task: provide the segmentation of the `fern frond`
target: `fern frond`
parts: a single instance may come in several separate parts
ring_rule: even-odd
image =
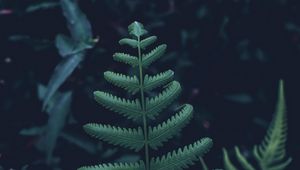
[[[154,49],[150,52],[146,54],[143,55],[142,59],[142,63],[143,67],[147,67],[152,63],[159,58],[165,53],[167,46],[166,44],[163,44],[159,46]]]
[[[223,162],[225,170],[237,170],[237,169],[232,163],[228,155],[228,153],[226,149],[224,147],[223,149]]]
[[[194,143],[184,147],[183,149],[180,148],[176,151],[170,152],[160,158],[152,158],[150,164],[151,170],[182,170],[182,169],[194,164],[194,161],[198,160],[198,157],[200,157],[207,153],[212,146],[212,140],[209,138],[204,138]]]
[[[114,96],[111,94],[105,92],[99,91],[95,91],[94,93],[94,97],[96,101],[105,107],[113,111],[115,111],[128,118],[131,119],[135,120],[139,119],[142,115],[142,111],[140,102],[138,99],[132,100],[130,100]]]
[[[135,76],[127,76],[123,74],[113,72],[109,71],[105,71],[107,72],[104,72],[104,78],[109,82],[130,92],[130,93],[134,94],[139,91],[140,87],[139,86],[139,82],[137,77]]]
[[[113,163],[104,164],[93,166],[85,166],[78,169],[79,170],[145,170],[145,167],[143,161],[140,161],[136,163]]]
[[[140,46],[143,50],[144,49],[148,46],[154,43],[157,39],[157,37],[155,36],[151,36],[149,37],[144,39],[140,42]]]
[[[138,151],[144,146],[144,136],[141,127],[138,127],[138,129],[127,128],[123,128],[109,125],[97,124],[93,123],[89,123],[89,124],[84,125],[84,128],[85,132],[94,137],[102,140],[107,142],[111,144],[118,145]]]
[[[236,146],[235,149],[235,153],[237,157],[237,159],[242,166],[245,170],[255,170],[255,169],[247,160],[240,152],[239,148]]]
[[[161,144],[166,141],[172,137],[176,134],[180,133],[181,130],[190,120],[192,118],[193,108],[191,105],[187,104],[182,108],[182,110],[180,112],[173,116],[165,122],[162,123],[155,127],[149,127],[149,138],[148,136],[149,142],[149,146],[154,149],[158,149],[156,148],[163,145]]]
[[[126,64],[128,64],[132,66],[133,67],[139,66],[138,65],[138,58],[134,56],[128,55],[130,54],[120,53],[115,53],[113,56],[113,58],[115,61],[122,62]]]
[[[266,135],[263,141],[260,146],[255,146],[253,150],[254,155],[260,166],[264,170],[282,170],[291,163],[291,158],[286,159],[285,153],[286,155],[285,145],[287,138],[287,126],[286,107],[284,95],[284,87],[282,79],[279,85],[278,95],[278,99],[275,114],[271,123],[269,127]]]
[[[137,48],[138,46],[138,41],[133,39],[128,38],[124,38],[120,40],[119,43],[121,45],[128,45],[132,47],[133,48]]]
[[[151,90],[161,86],[164,85],[172,80],[174,76],[174,72],[172,70],[168,70],[166,71],[153,76],[150,76],[146,74],[144,80],[144,90],[147,91],[151,91]]]
[[[147,117],[151,118],[149,119],[154,119],[154,116],[158,115],[160,112],[170,104],[177,98],[181,91],[181,87],[178,81],[172,81],[164,91],[159,94],[155,97],[151,98],[146,98],[146,111]]]

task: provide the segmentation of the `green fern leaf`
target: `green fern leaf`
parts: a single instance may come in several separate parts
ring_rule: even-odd
[[[78,170],[145,170],[145,167],[143,161],[139,161],[141,162],[133,163],[118,163],[110,164],[112,163],[107,164],[103,164],[94,166],[87,166],[79,168]]]
[[[245,170],[255,170],[255,169],[247,160],[240,152],[239,148],[236,146],[235,149],[235,153],[237,157],[237,159]]]
[[[160,158],[152,158],[150,164],[151,170],[182,170],[182,169],[194,164],[194,161],[198,160],[198,157],[200,157],[207,153],[212,146],[212,140],[209,138],[204,138],[200,140],[195,142],[194,144],[190,144],[189,146],[185,146],[182,150],[180,147],[177,151],[170,152]]]
[[[178,81],[172,81],[164,91],[159,94],[155,97],[151,98],[146,98],[146,111],[147,117],[151,118],[149,119],[154,119],[154,116],[158,115],[160,112],[170,104],[177,98],[181,91],[181,87]]]
[[[140,42],[140,46],[143,50],[144,49],[148,46],[154,43],[157,39],[157,37],[155,36],[151,36],[149,37],[144,39]]]
[[[130,54],[120,53],[115,53],[113,56],[113,58],[115,61],[122,62],[126,64],[128,64],[132,66],[133,67],[139,66],[138,65],[138,58],[134,56],[128,55]]]
[[[144,90],[147,91],[151,91],[151,90],[161,86],[164,85],[172,80],[174,76],[174,72],[171,70],[167,70],[167,71],[160,73],[154,76],[145,75],[144,82]]]
[[[193,108],[191,105],[187,104],[184,106],[183,106],[182,110],[174,116],[173,116],[165,122],[164,122],[153,128],[149,127],[149,138],[148,136],[149,142],[149,146],[154,149],[157,149],[158,146],[162,146],[162,142],[165,142],[176,134],[180,133],[181,130],[190,120],[192,118]]]
[[[228,153],[226,149],[224,147],[223,149],[223,162],[225,170],[237,170],[237,169],[232,163],[228,155]]]
[[[109,71],[105,71],[107,72],[104,72],[104,78],[109,82],[119,87],[123,88],[133,94],[134,94],[140,90],[139,82],[136,76],[127,76],[122,74]]]
[[[138,46],[138,41],[133,39],[128,38],[124,38],[120,40],[119,43],[121,45],[128,45],[132,47],[133,48],[137,48]]]
[[[291,158],[286,159],[285,153],[286,155],[285,145],[287,138],[287,126],[286,107],[284,95],[284,87],[283,82],[281,79],[279,86],[278,98],[276,110],[274,117],[268,129],[266,136],[261,145],[254,147],[253,152],[256,159],[259,163],[261,169],[266,170],[282,170],[291,163]]]
[[[107,125],[91,123],[84,125],[84,130],[90,135],[97,138],[107,142],[111,144],[118,145],[138,151],[144,146],[144,136],[141,127],[138,127],[138,129],[124,128]]]
[[[138,38],[139,37],[144,35],[148,33],[147,32],[144,28],[143,24],[140,23],[136,21],[134,22],[128,26],[128,28],[129,34],[134,36]]]
[[[148,53],[143,55],[142,60],[143,67],[147,67],[152,63],[159,58],[165,53],[167,46],[166,44],[163,44],[159,46],[152,50],[152,51]]]
[[[138,99],[132,100],[130,100],[114,96],[111,94],[100,91],[95,91],[94,93],[94,97],[97,102],[101,104],[105,107],[113,111],[115,111],[130,119],[136,120],[140,118],[142,115],[142,111],[140,103]]]

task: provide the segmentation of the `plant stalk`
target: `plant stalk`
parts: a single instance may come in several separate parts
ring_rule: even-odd
[[[149,163],[149,153],[148,136],[147,121],[145,109],[145,102],[144,89],[143,74],[142,57],[140,45],[140,37],[138,37],[138,50],[139,68],[139,72],[140,90],[140,95],[142,105],[143,115],[143,129],[144,133],[145,147],[145,154],[146,170],[150,170]]]

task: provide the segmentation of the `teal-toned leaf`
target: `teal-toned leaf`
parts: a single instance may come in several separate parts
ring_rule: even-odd
[[[65,132],[63,131],[60,135],[61,138],[65,140],[71,144],[72,144],[82,149],[90,154],[97,154],[100,150],[101,148],[91,139],[87,137],[86,138],[81,136],[79,133],[73,132]]]
[[[143,50],[144,49],[155,42],[157,39],[157,37],[155,36],[151,36],[149,37],[144,39],[140,42],[140,46]]]
[[[72,92],[68,92],[60,93],[57,92],[55,95],[55,100],[53,106],[47,110],[49,113],[49,118],[44,132],[40,138],[37,144],[38,148],[46,153],[47,162],[50,163],[52,159],[53,152],[56,144],[57,139],[59,136],[65,125],[68,114],[69,116],[71,106],[72,96]]]
[[[143,161],[140,161],[136,163],[114,163],[104,164],[93,166],[88,166],[82,167],[76,170],[145,170],[145,167]]]
[[[56,67],[48,83],[47,87],[47,91],[44,97],[43,104],[43,110],[46,110],[48,103],[58,89],[65,81],[71,74],[83,59],[84,57],[84,53],[78,53],[76,54],[71,56],[63,59]]]
[[[120,40],[119,43],[121,45],[128,45],[134,48],[137,48],[138,46],[138,41],[133,39],[125,38],[124,38]]]
[[[144,78],[144,90],[146,91],[150,91],[156,88],[164,85],[172,80],[174,76],[174,72],[172,70],[168,70],[166,71],[153,76],[150,76],[146,74]]]
[[[128,26],[128,30],[131,36],[132,35],[136,37],[139,37],[144,35],[148,32],[144,29],[144,26],[140,23],[136,21],[134,22]]]
[[[104,72],[104,78],[109,82],[130,92],[130,93],[134,94],[140,90],[139,82],[136,76],[127,76],[122,74],[109,71],[105,71],[107,72]]]
[[[59,6],[59,3],[55,2],[40,2],[29,6],[26,8],[26,12],[29,13],[35,12],[41,10],[51,9],[56,7]]]
[[[181,91],[181,87],[179,83],[180,82],[174,81],[167,86],[165,90],[164,90],[155,97],[151,98],[146,98],[146,114],[150,119],[154,119],[154,116],[158,115],[158,114],[175,100],[179,95]]]
[[[130,119],[136,120],[140,118],[142,115],[142,111],[140,102],[138,99],[132,100],[130,100],[118,97],[111,94],[100,91],[95,91],[94,93],[94,97],[96,101],[105,107],[113,111],[117,112],[126,117]]]
[[[152,170],[181,170],[190,166],[194,164],[194,162],[198,160],[198,158],[203,156],[203,155],[209,151],[213,144],[211,139],[209,138],[204,138],[194,143],[184,147],[183,149],[180,148],[176,151],[170,152],[160,158],[159,157],[151,159],[150,168]]]
[[[92,38],[92,32],[90,23],[87,18],[85,14],[81,11],[77,3],[77,1],[73,0],[61,0],[60,3],[63,10],[63,13],[66,18],[68,23],[68,27],[71,33],[72,37],[73,40],[77,42],[84,42],[88,43],[91,42]]]
[[[187,123],[191,120],[193,111],[193,107],[191,105],[187,104],[185,105],[184,105],[181,111],[175,115],[173,116],[165,122],[154,127],[149,127],[149,138],[148,136],[149,142],[149,146],[154,149],[158,149],[156,148],[163,145],[161,144],[174,136],[174,135],[178,134]]]
[[[144,136],[141,128],[139,127],[138,129],[124,128],[114,126],[98,124],[93,123],[89,123],[89,124],[84,125],[84,130],[90,135],[97,138],[107,142],[111,144],[118,145],[123,147],[132,149],[136,151],[138,151],[143,148],[144,144]]]
[[[58,34],[56,37],[55,42],[55,44],[58,50],[60,55],[63,57],[73,54],[74,54],[74,52],[76,48],[76,42],[75,42],[70,38],[62,34]]]
[[[130,54],[120,53],[115,53],[113,56],[113,58],[115,61],[122,62],[126,64],[128,64],[132,66],[133,67],[139,66],[138,65],[138,58],[134,56],[128,55]]]
[[[70,38],[64,35],[60,34],[56,36],[55,44],[58,50],[60,55],[63,57],[70,56],[77,53],[84,51],[85,50],[94,47],[89,44],[83,43],[79,43],[74,41]]]
[[[31,127],[33,128],[22,129],[19,133],[20,135],[27,136],[36,136],[40,135],[45,131],[45,127]]]
[[[161,45],[157,47],[150,52],[146,54],[143,55],[142,60],[143,67],[147,67],[152,63],[162,56],[165,52],[167,47],[168,46],[164,44],[162,45]]]

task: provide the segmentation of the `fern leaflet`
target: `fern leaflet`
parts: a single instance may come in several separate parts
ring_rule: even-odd
[[[255,169],[247,160],[241,153],[238,147],[236,145],[235,149],[235,153],[237,157],[237,159],[242,166],[245,170],[255,170]]]
[[[229,157],[227,150],[224,148],[223,149],[223,162],[225,170],[237,170],[237,169],[232,163]]]
[[[154,149],[157,149],[158,146],[162,146],[162,142],[164,142],[166,141],[176,134],[180,132],[183,127],[189,122],[192,117],[193,108],[191,105],[187,104],[182,108],[182,110],[180,112],[173,116],[165,122],[164,122],[153,128],[149,127],[149,146]]]
[[[144,139],[142,130],[139,126],[138,129],[124,128],[107,125],[97,124],[93,123],[89,123],[89,124],[84,125],[84,130],[89,134],[97,138],[108,142],[115,145],[118,145],[138,151],[143,147],[144,143]]]
[[[115,61],[122,62],[126,64],[128,64],[132,66],[133,67],[139,66],[138,65],[138,61],[137,57],[129,55],[130,54],[120,53],[115,53],[113,56],[113,58]]]
[[[170,152],[160,158],[152,158],[150,163],[151,167],[150,169],[153,170],[171,170],[169,169],[176,170],[182,170],[183,168],[187,168],[188,166],[193,164],[194,160],[195,161],[199,159],[197,158],[202,156],[212,147],[212,143],[211,139],[207,138],[204,138],[194,143],[184,147],[183,149],[180,148],[176,151]]]
[[[157,39],[157,37],[155,36],[151,36],[149,37],[144,39],[140,42],[140,46],[143,50],[144,49],[148,46],[154,43]]]
[[[164,85],[172,80],[174,76],[174,72],[172,70],[168,70],[166,71],[153,76],[150,76],[146,74],[144,80],[144,90],[146,91],[150,91],[154,89],[163,85]]]
[[[177,98],[181,91],[181,87],[179,83],[176,81],[174,81],[170,83],[166,89],[155,97],[151,98],[146,98],[146,114],[150,119],[154,119],[154,116],[158,115],[160,112],[170,104]]]
[[[95,91],[94,94],[95,100],[99,103],[103,105],[105,107],[109,109],[117,112],[129,118],[130,119],[136,120],[140,118],[141,117],[141,113],[142,111],[140,103],[138,99],[132,100],[130,100],[114,96],[111,94],[105,92],[99,91]]]
[[[128,38],[124,38],[120,40],[119,43],[121,45],[125,45],[125,44],[130,46],[134,48],[137,48],[138,44],[138,41],[133,39]]]
[[[143,67],[147,67],[152,63],[159,58],[164,54],[167,47],[167,45],[163,44],[157,47],[147,54],[143,55],[143,60],[142,58],[143,66]]]
[[[134,94],[139,91],[140,85],[139,87],[139,82],[136,76],[129,76],[118,73],[113,72],[109,71],[106,71],[104,74],[104,78],[109,82],[115,85],[124,89],[133,94]]]
[[[103,164],[94,166],[87,166],[79,168],[78,170],[144,170],[144,165],[143,161],[139,161],[141,162],[133,163],[118,163],[110,164],[112,163],[107,164]]]

